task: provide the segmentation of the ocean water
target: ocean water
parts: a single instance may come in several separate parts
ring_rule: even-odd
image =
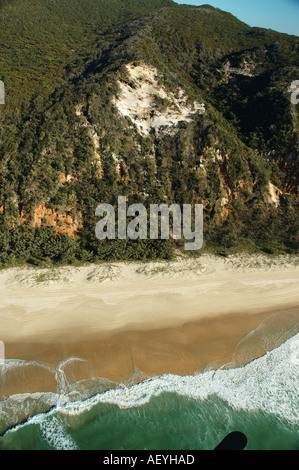
[[[32,415],[28,420],[6,431],[0,439],[0,449],[48,449],[137,450],[212,450],[229,432],[238,431],[245,433],[248,439],[247,450],[299,450],[299,333],[272,351],[241,368],[216,370],[185,377],[167,375],[151,379],[129,387],[114,384],[112,389],[97,393],[90,398],[72,401],[70,396],[46,393],[11,397],[9,403],[2,401],[0,419],[5,422],[7,413],[14,413],[16,417],[28,410]],[[49,412],[39,412],[52,404],[56,404]]]

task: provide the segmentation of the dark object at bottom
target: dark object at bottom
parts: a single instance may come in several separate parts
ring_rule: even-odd
[[[226,436],[223,440],[214,450],[244,450],[247,444],[247,438],[243,433],[239,432],[233,432]]]

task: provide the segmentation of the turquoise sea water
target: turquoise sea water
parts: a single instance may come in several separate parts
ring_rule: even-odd
[[[117,387],[84,400],[68,401],[70,397],[54,396],[54,394],[38,394],[30,396],[16,396],[10,398],[10,404],[2,404],[0,419],[5,420],[5,413],[14,406],[14,413],[18,414],[23,407],[30,407],[35,410],[35,415],[24,423],[9,430],[0,438],[0,449],[72,449],[137,450],[141,449],[156,450],[181,450],[212,449],[230,432],[238,430],[246,434],[248,438],[247,450],[275,450],[279,449],[290,450],[299,449],[299,333],[279,347],[247,365],[237,369],[210,371],[186,377],[168,375],[144,381],[131,387]],[[46,413],[37,413],[38,406],[56,402],[56,406]]]

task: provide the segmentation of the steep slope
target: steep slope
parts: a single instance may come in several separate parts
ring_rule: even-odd
[[[1,263],[13,263],[19,258],[39,264],[51,260],[56,262],[89,261],[101,259],[134,259],[172,256],[174,247],[180,248],[181,242],[121,241],[101,242],[95,238],[95,208],[101,202],[116,204],[118,195],[127,194],[130,202],[157,203],[203,203],[205,216],[205,246],[224,253],[245,248],[250,250],[261,249],[269,253],[298,251],[298,108],[290,103],[289,84],[298,77],[299,38],[251,28],[230,15],[207,6],[197,8],[177,5],[172,2],[136,2],[109,2],[109,27],[106,31],[96,23],[87,33],[86,24],[78,26],[78,11],[74,9],[70,18],[77,41],[77,48],[60,63],[55,79],[50,72],[43,83],[39,78],[45,64],[38,58],[39,69],[24,64],[16,72],[9,67],[4,72],[8,80],[17,82],[24,71],[27,82],[31,73],[43,87],[43,92],[36,95],[33,86],[28,96],[21,90],[8,89],[12,105],[0,108],[0,136],[1,170],[0,179]],[[53,11],[47,13],[48,22],[41,36],[47,40],[51,49],[55,43],[62,47],[65,30],[56,30],[56,42],[50,40],[54,19],[62,14],[52,3]],[[36,46],[28,46],[28,57],[36,51]],[[97,1],[96,7],[108,8],[105,2]],[[15,49],[20,45],[10,37]],[[84,30],[86,38],[79,46]]]
[[[62,81],[64,67],[71,61],[85,54],[92,49],[92,44],[102,32],[107,30],[111,25],[140,16],[149,11],[174,4],[171,0],[41,0],[0,0],[0,44],[1,48],[0,63],[0,79],[5,80],[8,93],[11,94],[11,100],[18,99],[19,103],[32,94],[45,94],[51,92],[55,86]]]

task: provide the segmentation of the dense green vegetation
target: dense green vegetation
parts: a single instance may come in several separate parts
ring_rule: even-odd
[[[17,99],[20,105],[28,95],[44,94],[51,93],[55,87],[63,82],[63,76],[65,67],[74,60],[83,59],[93,48],[95,40],[112,25],[141,15],[153,9],[173,4],[171,0],[54,0],[0,0],[0,45],[1,49],[0,66],[0,79],[4,79],[7,89],[12,95],[11,100]]]
[[[0,261],[4,265],[25,261],[33,263],[92,261],[112,259],[137,259],[172,258],[175,247],[181,248],[184,242],[120,241],[101,242],[95,238],[95,207],[102,202],[116,204],[118,195],[129,194],[129,202],[158,203],[203,203],[205,218],[205,248],[223,254],[241,250],[262,250],[267,253],[297,252],[299,247],[298,188],[298,106],[291,105],[288,86],[299,77],[299,41],[297,37],[249,27],[229,14],[208,6],[199,7],[179,6],[169,0],[58,0],[0,0],[0,78],[5,82],[7,94],[6,105],[0,107]],[[160,81],[166,89],[175,91],[181,86],[191,99],[206,103],[206,113],[196,117],[192,123],[181,123],[175,135],[153,133],[143,139],[129,121],[116,112],[112,98],[118,94],[117,79],[127,80],[124,65],[130,62],[153,64],[161,74]],[[34,210],[43,202],[56,213],[67,213],[83,222],[76,238],[58,234],[45,220],[41,229],[32,225]],[[269,180],[281,191],[279,207],[269,202]],[[97,134],[100,163],[96,159],[91,130]],[[163,112],[164,100],[156,100],[156,104]],[[67,181],[61,181],[61,174],[72,177]],[[81,115],[75,112],[79,105]]]

